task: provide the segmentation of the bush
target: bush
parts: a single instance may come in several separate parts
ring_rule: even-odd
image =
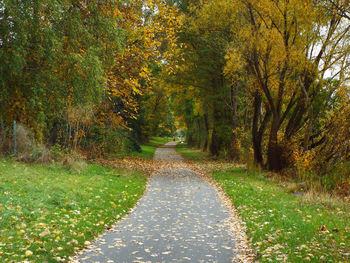
[[[141,147],[137,141],[133,136],[129,135],[127,135],[126,138],[126,140],[128,144],[127,148],[129,151],[130,152],[137,152],[141,153],[142,151]]]
[[[41,145],[42,146],[37,146],[30,132],[24,125],[18,124],[16,130],[16,149],[18,156],[16,160],[29,163],[48,163],[51,159],[50,155],[51,155],[49,150],[45,146]],[[6,144],[5,149],[7,148],[7,154],[12,153],[11,148],[13,148],[13,136],[4,136],[2,137]]]
[[[326,190],[335,190],[338,194],[343,195],[350,195],[350,188],[349,184],[350,180],[350,162],[343,162],[345,163],[341,163],[334,167],[332,171],[321,178],[321,182],[323,186]]]
[[[33,139],[29,130],[25,128],[26,127],[18,123],[16,131],[17,151],[18,154],[24,154],[28,153],[32,151],[34,147],[34,139]]]
[[[119,130],[114,130],[108,129],[102,130],[98,127],[94,127],[89,134],[89,136],[84,139],[82,144],[87,152],[89,158],[94,159],[98,157],[102,157],[108,155],[112,155],[123,156],[131,152],[141,152],[141,148],[136,139],[131,135],[126,132]]]
[[[67,169],[72,170],[78,173],[80,173],[86,169],[87,168],[87,164],[86,161],[81,158],[78,154],[73,152],[73,153],[64,155],[63,164]]]
[[[60,144],[58,143],[54,144],[56,145],[51,146],[50,151],[51,156],[53,160],[58,162],[63,161],[66,155],[68,154],[69,150]]]
[[[33,146],[30,150],[28,149],[17,157],[17,160],[22,162],[31,163],[47,163],[51,161],[52,159],[52,157],[49,149],[48,149],[44,146]]]
[[[142,152],[141,148],[135,139],[121,131],[115,130],[117,131],[110,131],[106,134],[105,141],[105,149],[106,153],[124,155],[131,152]]]

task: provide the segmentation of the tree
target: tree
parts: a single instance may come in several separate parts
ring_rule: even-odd
[[[256,107],[260,107],[262,100],[266,105],[266,113],[262,121],[262,128],[266,125],[265,121],[271,111],[271,120],[269,129],[268,148],[267,152],[268,166],[271,170],[280,170],[288,164],[283,159],[284,151],[279,133],[283,128],[285,140],[289,140],[298,133],[306,121],[313,122],[315,118],[311,105],[321,98],[318,96],[323,88],[323,78],[326,72],[337,63],[348,57],[348,47],[345,36],[349,26],[341,26],[342,17],[335,13],[330,13],[326,16],[320,16],[323,6],[316,5],[312,2],[288,1],[237,1],[236,4],[244,18],[245,27],[241,27],[241,32],[237,33],[238,37],[232,44],[232,49],[241,57],[247,68],[251,82],[256,90]],[[312,125],[308,127],[304,142],[308,146],[311,135]],[[232,61],[226,71],[237,71]],[[260,159],[259,152],[255,158]],[[257,130],[256,124],[253,130]],[[324,36],[322,32],[327,32]]]
[[[139,98],[151,87],[152,63],[160,64],[166,49],[173,45],[177,23],[176,8],[159,0],[119,1],[78,1],[74,0],[60,1],[56,0],[44,1],[5,1],[0,2],[0,16],[2,23],[0,30],[0,59],[5,62],[0,65],[1,87],[1,99],[0,114],[8,127],[14,119],[32,129],[38,143],[64,143],[68,146],[77,143],[77,134],[83,130],[85,135],[90,131],[85,124],[71,126],[70,115],[78,109],[87,107],[93,111],[89,127],[115,129],[127,129],[131,120],[138,117]]]
[[[323,132],[329,128],[329,111],[333,111],[341,89],[346,85],[348,79],[349,43],[348,38],[349,22],[346,16],[350,6],[347,1],[304,1],[240,0],[234,1],[219,0],[215,1],[195,2],[178,1],[184,14],[184,21],[179,38],[179,45],[182,51],[173,50],[169,68],[169,89],[172,94],[171,99],[177,114],[182,116],[188,131],[188,141],[215,155],[224,153],[234,159],[242,144],[248,153],[253,148],[255,161],[258,165],[276,171],[295,165],[292,152],[299,148],[306,155],[314,151],[321,153],[326,141],[329,136]],[[339,107],[336,112],[343,112]]]

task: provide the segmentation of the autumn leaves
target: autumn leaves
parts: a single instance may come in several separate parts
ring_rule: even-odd
[[[154,70],[160,70],[163,65],[161,61],[165,59],[165,51],[174,44],[177,24],[177,9],[158,0],[116,1],[95,2],[49,0],[51,1],[31,1],[19,2],[3,1],[0,5],[0,16],[2,23],[0,31],[0,39],[1,75],[0,111],[1,133],[8,133],[13,119],[24,125],[31,130],[36,141],[43,144],[59,144],[75,150],[84,143],[90,151],[97,150],[103,152],[107,135],[119,129],[128,134],[132,127],[131,122],[138,118],[141,96],[153,86]]]
[[[349,90],[347,86],[349,63],[349,21],[343,11],[349,9],[348,3],[341,1],[334,5],[334,1],[260,1],[250,0],[236,1],[218,0],[188,4],[184,10],[185,16],[180,41],[183,46],[182,52],[176,55],[174,70],[170,76],[171,86],[177,111],[188,128],[189,143],[198,146],[214,155],[223,155],[235,160],[246,160],[254,157],[256,165],[276,171],[288,168],[295,168],[295,172],[300,174],[306,171],[302,167],[313,167],[306,172],[316,171],[322,174],[332,169],[333,165],[349,159],[349,108]]]

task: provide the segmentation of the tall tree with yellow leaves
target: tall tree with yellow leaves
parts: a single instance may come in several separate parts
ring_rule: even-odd
[[[233,72],[237,70],[237,60],[245,64],[248,70],[251,87],[256,90],[257,100],[262,95],[262,100],[266,105],[267,112],[271,112],[271,122],[269,126],[268,147],[267,153],[268,167],[272,170],[279,170],[288,165],[284,159],[283,140],[289,140],[304,128],[304,141],[305,149],[309,149],[313,123],[318,113],[312,110],[313,104],[318,103],[324,92],[325,84],[323,80],[326,73],[337,65],[344,72],[347,59],[349,55],[346,34],[349,28],[347,24],[342,23],[342,17],[336,12],[325,13],[324,6],[316,4],[312,1],[268,1],[235,1],[239,14],[237,14],[245,24],[237,34],[238,38],[233,41],[229,56],[232,61],[227,64],[226,71]],[[338,72],[330,76],[336,78]],[[305,122],[309,123],[305,129]],[[235,30],[239,29],[236,25]]]

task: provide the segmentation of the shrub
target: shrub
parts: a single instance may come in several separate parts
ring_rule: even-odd
[[[27,150],[18,156],[17,159],[19,161],[29,163],[47,163],[51,161],[52,159],[51,154],[49,149],[42,145],[43,146],[34,146],[29,150]]]
[[[16,131],[17,151],[18,154],[25,153],[23,154],[28,153],[32,151],[34,147],[32,146],[35,144],[30,132],[26,127],[18,123]]]
[[[80,173],[84,170],[86,169],[87,165],[86,161],[81,158],[77,153],[73,152],[74,153],[66,154],[64,155],[63,164],[67,169],[72,170],[78,173]]]
[[[51,155],[49,150],[43,145],[37,146],[30,131],[23,125],[17,123],[16,132],[16,149],[18,156],[16,160],[29,163],[48,163],[51,159]],[[8,154],[12,153],[13,143],[13,136],[4,136],[3,134],[2,139],[5,143],[2,150]]]
[[[54,161],[62,161],[67,153],[67,150],[61,145],[57,143],[58,144],[52,145],[50,149],[51,157],[52,157]]]
[[[347,179],[349,180],[343,182],[343,183],[337,185],[336,189],[335,190],[338,195],[346,197],[346,196],[350,196],[350,179]]]
[[[339,164],[335,166],[331,172],[325,175],[321,178],[321,182],[324,188],[328,190],[335,190],[336,193],[345,196],[350,194],[350,188],[349,184],[350,180],[350,162],[345,162]]]
[[[115,130],[117,131],[111,131],[107,132],[104,143],[105,143],[105,149],[106,153],[124,155],[131,152],[141,152],[141,148],[135,139],[119,130]]]
[[[95,159],[95,158],[107,155],[112,155],[123,156],[131,152],[141,152],[141,148],[136,139],[131,135],[121,130],[116,130],[108,129],[102,130],[98,127],[93,127],[89,135],[85,138],[83,142],[84,148],[87,152],[89,158]]]

